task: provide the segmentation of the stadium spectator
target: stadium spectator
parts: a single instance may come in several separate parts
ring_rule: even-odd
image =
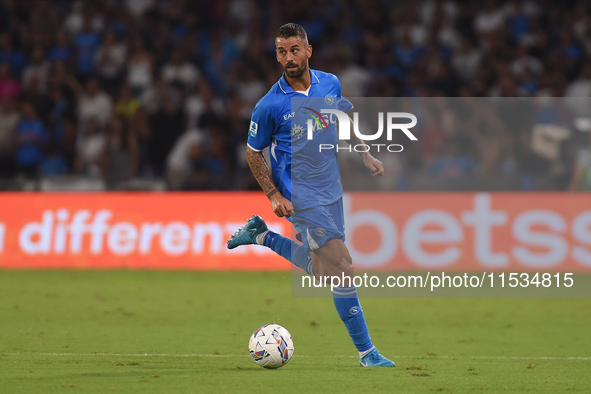
[[[127,59],[127,47],[125,43],[117,40],[117,35],[111,30],[106,30],[104,34],[103,42],[97,51],[94,58],[94,64],[103,87],[106,92],[113,96],[118,90],[124,76],[125,67],[125,63]]]
[[[130,134],[134,137],[137,144],[137,161],[138,159],[137,169],[139,174],[147,175],[151,175],[150,152],[150,142],[151,134],[149,116],[144,108],[140,107],[131,120],[129,124],[130,128]]]
[[[164,175],[168,156],[183,131],[198,128],[200,118],[211,112],[224,120],[215,139],[207,129],[200,129],[206,136],[201,157],[220,164],[224,168],[240,168],[240,154],[236,147],[243,143],[244,130],[240,130],[259,98],[282,74],[273,58],[274,49],[267,38],[287,19],[307,26],[314,49],[313,67],[338,74],[344,96],[421,96],[568,97],[569,109],[579,116],[587,115],[591,106],[591,14],[588,2],[554,2],[531,0],[485,0],[482,4],[453,0],[421,0],[417,2],[370,2],[354,0],[344,4],[304,0],[296,7],[285,7],[279,2],[233,0],[216,6],[186,1],[132,0],[121,2],[96,2],[81,0],[74,2],[0,2],[0,50],[0,107],[8,99],[13,107],[19,101],[31,102],[48,137],[44,155],[65,157],[70,171],[74,171],[74,140],[82,136],[87,119],[94,118],[104,127],[110,128],[113,114],[123,114],[129,124],[123,128],[137,139],[138,155],[137,177]],[[462,138],[461,151],[476,161],[479,171],[492,176],[512,173],[542,176],[544,170],[553,167],[531,151],[529,130],[513,129],[510,138],[485,131],[481,136],[462,131],[448,137]],[[427,170],[442,139],[436,136],[403,154],[402,176]],[[218,188],[239,188],[249,184],[237,176],[225,178]],[[4,145],[4,161],[13,156],[12,168],[16,168],[17,145]],[[217,140],[224,140],[224,156],[210,150]],[[216,166],[200,164],[200,170],[208,180]],[[299,11],[315,7],[314,17]]]
[[[7,62],[2,62],[0,65],[0,104],[5,101],[18,98],[18,97],[21,92],[21,86],[18,80],[11,76],[10,64]]]
[[[96,120],[101,126],[105,126],[112,116],[113,105],[111,97],[101,89],[100,81],[94,77],[87,80],[84,90],[71,79],[70,81],[73,85],[74,91],[77,92],[77,100],[79,126],[82,131],[88,120],[92,118]]]
[[[225,36],[221,30],[217,29],[203,35],[199,44],[200,50],[200,55],[203,62],[203,69],[210,80],[215,92],[219,94],[227,88],[227,82],[225,77],[228,75],[233,61],[238,57],[238,49],[230,37]]]
[[[169,185],[172,190],[185,190],[189,189],[193,186],[199,185],[206,181],[206,173],[193,174],[193,164],[201,159],[203,154],[204,134],[196,128],[191,128],[179,137],[167,158],[167,178]]]
[[[74,43],[77,51],[77,71],[79,78],[84,79],[88,77],[95,72],[94,61],[95,53],[99,47],[100,43],[100,37],[98,33],[92,29],[90,17],[88,15],[83,17],[83,21],[82,30],[76,35]]]
[[[60,144],[63,140],[64,136],[64,124],[63,122],[64,114],[70,114],[72,110],[71,103],[67,100],[63,89],[58,86],[54,86],[49,95],[51,109],[50,110],[48,122],[48,126],[52,128],[53,142]]]
[[[267,89],[264,81],[258,77],[254,67],[246,65],[246,67],[238,72],[239,76],[238,81],[236,85],[236,89],[243,103],[249,108],[253,108],[262,96],[266,93]]]
[[[50,71],[50,63],[46,60],[44,48],[40,46],[35,46],[32,51],[29,63],[23,72],[22,79],[23,89],[27,91],[36,91],[44,95],[47,91],[48,75]]]
[[[578,190],[591,191],[591,129],[586,131],[588,139],[587,144],[582,146],[577,150],[573,170],[568,188],[570,190]]]
[[[224,104],[220,97],[214,96],[214,95],[211,87],[207,81],[199,81],[194,93],[186,99],[184,108],[189,130],[197,127],[199,119],[204,112],[209,111],[213,111],[218,117],[223,117],[225,113]]]
[[[127,8],[134,16],[139,17],[141,16],[155,4],[155,0],[125,0],[125,5]]]
[[[8,32],[0,35],[0,63],[7,62],[9,63],[12,76],[19,79],[23,70],[26,66],[26,58],[24,53],[22,50],[14,49],[13,44],[13,39]]]
[[[343,53],[337,55],[335,61],[337,68],[336,74],[341,82],[342,94],[345,97],[363,97],[368,83],[371,81],[371,74],[364,68],[352,61],[352,56],[348,56]]]
[[[454,178],[473,173],[477,168],[477,163],[467,154],[461,150],[461,145],[459,141],[455,139],[450,139],[442,145],[441,152],[428,167],[427,170],[430,174],[438,175],[449,178]]]
[[[570,104],[570,108],[577,114],[583,116],[589,116],[589,108],[591,108],[591,63],[587,63],[583,68],[580,77],[570,83],[566,89],[565,96],[569,97],[568,101]]]
[[[411,38],[410,28],[407,28],[402,31],[401,36],[399,39],[399,43],[394,46],[394,54],[397,60],[402,66],[404,69],[408,70],[412,68],[418,58],[421,54],[421,48],[418,46],[413,44]],[[414,39],[417,41],[422,41],[422,39]]]
[[[505,22],[505,14],[502,9],[503,8],[498,7],[495,0],[484,0],[484,6],[474,15],[474,31],[482,36],[500,30],[503,26]]]
[[[3,101],[0,107],[0,177],[12,177],[15,169],[14,157],[15,141],[15,131],[20,122],[21,118],[18,108],[16,100],[11,99]]]
[[[33,104],[26,101],[23,105],[23,117],[16,129],[16,143],[17,147],[16,158],[17,169],[23,174],[27,176],[37,176],[38,166],[41,162],[44,156],[43,150],[49,139],[48,133],[41,119],[38,117],[37,112]]]
[[[63,175],[69,173],[69,167],[67,159],[61,152],[58,146],[51,144],[46,154],[42,159],[39,166],[40,173],[45,176],[50,176]]]
[[[141,101],[133,97],[131,89],[128,85],[121,86],[118,100],[115,105],[115,114],[125,117],[129,119],[133,117],[141,105]]]
[[[477,71],[482,59],[482,54],[480,50],[478,50],[470,39],[466,37],[462,37],[460,47],[456,50],[452,56],[452,65],[454,70],[463,81],[468,81],[473,80],[476,75]]]
[[[207,141],[206,149],[200,152],[200,154],[191,156],[193,172],[193,176],[190,184],[190,189],[195,190],[222,190],[227,188],[228,182],[232,176],[233,163],[234,155],[231,146],[231,141],[226,134],[226,122],[218,118],[213,112],[204,114],[200,120],[199,128],[203,130],[206,135]],[[228,155],[229,152],[233,154]]]
[[[184,87],[186,91],[190,91],[193,88],[200,77],[200,72],[191,62],[186,59],[186,55],[181,48],[178,48],[173,51],[169,62],[162,67],[162,77],[168,84],[179,83]]]
[[[48,59],[53,62],[58,61],[70,62],[73,56],[73,51],[72,47],[69,42],[67,29],[60,29],[56,34],[55,44],[49,51],[48,55]]]
[[[155,65],[155,60],[151,53],[146,50],[143,37],[137,36],[132,40],[133,44],[131,56],[128,65],[127,83],[130,85],[133,90],[135,96],[141,95],[142,92],[149,88],[152,83],[152,79]]]
[[[151,116],[160,110],[167,101],[171,103],[175,106],[182,106],[182,92],[174,87],[165,83],[160,77],[148,88],[144,90],[139,98],[142,104],[142,106]]]
[[[96,117],[87,117],[83,129],[83,133],[79,138],[76,149],[75,168],[75,172],[78,174],[96,178],[106,174],[106,170],[108,163],[108,140],[103,124]]]
[[[158,104],[158,109],[150,117],[150,124],[151,136],[149,141],[150,163],[154,172],[159,175],[164,174],[166,163],[166,158],[174,145],[179,136],[183,133],[184,128],[183,115],[180,105],[180,100],[182,87],[177,85],[169,86],[161,79],[155,83],[156,89],[156,97]]]
[[[423,117],[422,122],[424,122],[424,126],[420,132],[420,137],[418,141],[421,159],[425,164],[429,164],[436,158],[447,138],[446,131],[441,127],[439,122],[434,119],[434,113],[426,112]]]
[[[139,169],[139,151],[138,142],[134,130],[129,127],[129,119],[122,116],[116,116],[108,123],[108,136],[109,140],[108,151],[108,158],[106,178],[107,183],[111,185],[119,182],[128,180],[133,178]]]

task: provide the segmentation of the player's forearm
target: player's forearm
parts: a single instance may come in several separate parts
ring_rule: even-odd
[[[273,182],[271,173],[262,152],[258,152],[254,150],[247,146],[246,149],[246,158],[252,173],[261,187],[265,194],[269,197],[277,192],[277,188]]]
[[[350,121],[351,133],[351,139],[347,141],[350,145],[363,145],[366,143],[362,140],[355,134],[354,129],[354,124],[353,120],[349,117]],[[363,157],[367,156],[371,156],[371,154],[370,153],[365,151],[361,151],[359,155]]]

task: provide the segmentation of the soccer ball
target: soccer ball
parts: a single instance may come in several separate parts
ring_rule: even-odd
[[[293,355],[294,350],[294,346],[291,334],[283,327],[277,324],[267,324],[259,328],[250,336],[249,347],[250,354],[256,363],[262,367],[270,369],[280,368],[290,360]]]

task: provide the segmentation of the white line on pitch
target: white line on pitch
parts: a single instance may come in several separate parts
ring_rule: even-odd
[[[125,357],[248,357],[248,355],[198,354],[172,354],[150,353],[129,354],[109,353],[50,353],[44,352],[40,353],[32,352],[0,352],[0,356],[77,356],[81,357],[94,356]],[[433,355],[428,355],[424,356],[394,356],[391,358],[432,359],[489,359],[512,360],[591,360],[591,357],[547,356],[534,356],[530,357],[522,356],[451,356],[445,355],[441,356]],[[358,356],[348,355],[318,356],[302,355],[294,355],[294,357],[312,357],[355,358]]]

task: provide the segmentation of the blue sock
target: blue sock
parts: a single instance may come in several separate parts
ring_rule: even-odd
[[[358,297],[356,287],[352,286],[350,287],[334,287],[333,292],[333,300],[338,313],[341,319],[344,323],[354,344],[359,352],[364,352],[369,350],[373,347],[364,316]]]
[[[309,274],[314,276],[311,257],[304,247],[304,246],[297,243],[288,238],[268,230],[268,232],[264,238],[263,244],[271,249],[276,253],[283,257]]]

